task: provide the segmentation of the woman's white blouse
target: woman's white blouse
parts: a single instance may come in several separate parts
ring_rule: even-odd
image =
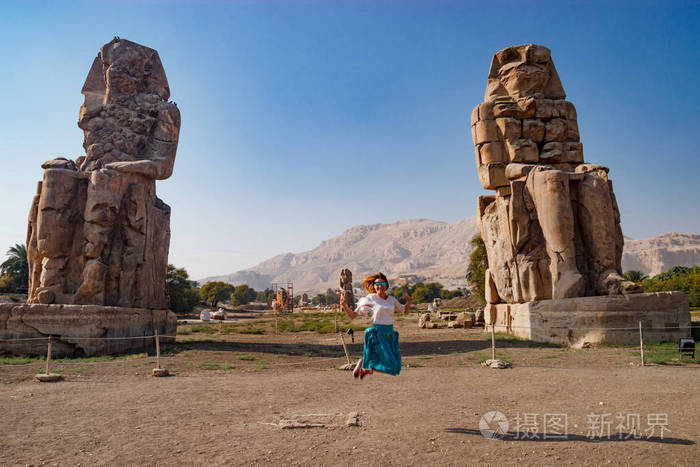
[[[360,299],[355,310],[359,315],[367,314],[371,314],[372,322],[376,324],[389,325],[393,325],[395,311],[404,313],[404,306],[393,296],[389,295],[386,299],[382,299],[379,295],[372,293]]]

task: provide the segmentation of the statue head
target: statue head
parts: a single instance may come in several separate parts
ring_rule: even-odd
[[[550,50],[542,46],[530,44],[526,45],[509,47],[498,52],[494,55],[489,73],[485,101],[519,100],[527,97],[554,99],[564,99],[566,96],[551,58]]]
[[[156,120],[153,115],[154,108],[169,98],[170,92],[166,76],[157,51],[124,39],[116,38],[101,48],[93,63],[81,92],[86,97],[80,111],[78,126],[84,130],[84,147],[86,151],[86,164],[83,170],[93,170],[113,161],[134,160],[144,151],[152,128]]]

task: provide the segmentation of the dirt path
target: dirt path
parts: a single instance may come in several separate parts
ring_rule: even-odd
[[[163,359],[177,376],[159,379],[148,377],[154,358],[144,355],[128,360],[56,363],[67,381],[42,385],[26,377],[41,367],[40,363],[0,366],[0,459],[3,465],[128,465],[249,464],[253,463],[305,465],[354,464],[384,465],[549,464],[697,465],[700,458],[700,369],[696,367],[635,366],[635,357],[626,349],[599,349],[594,352],[552,348],[530,348],[516,344],[503,350],[516,365],[512,370],[492,370],[479,367],[476,356],[487,354],[487,345],[480,336],[448,330],[429,333],[408,329],[401,333],[404,360],[414,364],[397,377],[374,375],[360,381],[332,366],[343,363],[342,351],[330,335],[297,334],[283,337],[242,335],[225,336],[213,341],[183,343],[179,351]],[[539,439],[486,439],[480,432],[480,419],[488,411],[501,411],[507,419],[511,436],[516,430],[516,417],[535,416]],[[661,439],[658,427],[653,438],[618,440],[616,415],[640,415],[642,430],[649,428],[647,415],[666,414],[666,429]],[[567,414],[568,439],[544,439],[544,414]],[[609,414],[611,435],[589,439],[589,414]],[[277,425],[282,419],[311,420],[327,426],[307,429],[281,429]],[[349,412],[359,412],[360,427],[344,426]],[[351,351],[358,355],[361,344],[354,344]]]

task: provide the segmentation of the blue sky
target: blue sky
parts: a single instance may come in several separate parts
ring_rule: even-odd
[[[549,47],[568,98],[577,108],[585,160],[609,166],[626,236],[644,238],[672,231],[700,234],[700,151],[697,140],[700,133],[700,2],[557,2],[359,1],[101,1],[41,2],[4,0],[0,5],[0,151],[3,198],[0,228],[0,255],[15,243],[24,242],[29,204],[42,174],[40,163],[57,156],[76,158],[82,154],[82,133],[76,125],[84,80],[97,50],[115,35],[158,49],[183,120],[174,176],[157,184],[158,195],[172,207],[170,261],[188,269],[192,278],[234,272],[280,253],[304,251],[354,225],[421,218],[452,222],[474,215],[477,197],[484,193],[478,181],[468,126],[471,109],[482,101],[492,53],[511,45],[535,43]]]

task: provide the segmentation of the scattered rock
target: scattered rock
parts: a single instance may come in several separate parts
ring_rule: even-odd
[[[491,368],[500,369],[510,368],[513,366],[509,363],[498,359],[490,359],[480,365]]]
[[[157,377],[165,377],[170,375],[168,370],[164,368],[154,368],[152,371],[152,376]]]
[[[421,328],[425,328],[427,327],[427,323],[430,322],[430,313],[424,313],[419,315],[418,323],[418,327]]]
[[[459,327],[471,328],[473,326],[475,319],[473,313],[463,312],[457,315],[455,322],[459,324]]]
[[[360,425],[359,420],[359,413],[357,412],[352,412],[348,414],[348,417],[345,423],[346,426],[358,426]]]
[[[63,377],[59,374],[51,373],[49,374],[36,374],[35,377],[38,381],[43,382],[55,382],[60,381]]]

